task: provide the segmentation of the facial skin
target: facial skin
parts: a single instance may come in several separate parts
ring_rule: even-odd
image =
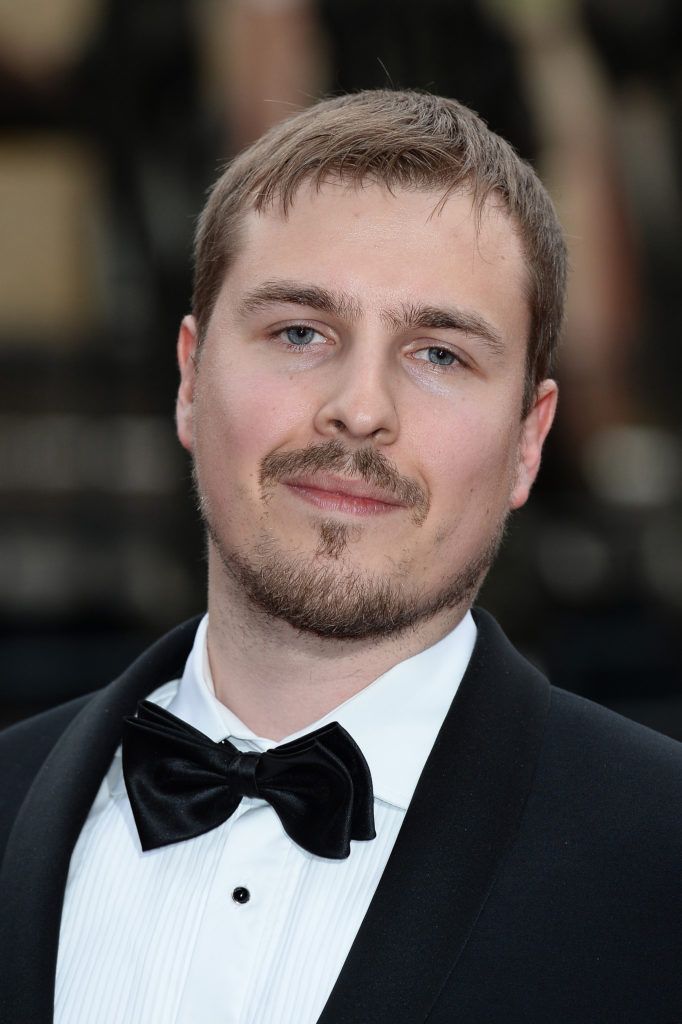
[[[519,242],[504,208],[489,203],[477,225],[469,194],[454,194],[442,205],[439,194],[327,183],[319,190],[301,188],[286,219],[278,208],[246,215],[237,256],[227,274],[199,353],[193,318],[183,320],[178,346],[181,380],[177,408],[178,438],[193,455],[202,508],[209,530],[209,605],[227,609],[275,623],[284,642],[314,637],[319,644],[370,640],[376,645],[409,632],[412,652],[428,646],[454,626],[464,614],[495,552],[507,514],[527,501],[556,405],[556,385],[545,380],[527,418],[521,416],[529,312],[525,295],[526,270]]]

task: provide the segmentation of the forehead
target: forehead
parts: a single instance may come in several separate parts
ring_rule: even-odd
[[[476,308],[506,330],[526,336],[529,322],[527,295],[528,278],[519,234],[501,199],[490,196],[478,210],[469,192],[456,192],[445,198],[436,191],[393,189],[373,184],[360,187],[329,181],[321,186],[302,185],[286,215],[276,204],[258,212],[250,209],[243,217],[238,245],[225,284],[233,297],[262,280],[284,277],[335,288],[356,297],[360,310],[368,311],[382,302],[453,302]]]

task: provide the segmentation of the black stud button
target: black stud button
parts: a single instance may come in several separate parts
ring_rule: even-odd
[[[234,901],[240,904],[244,904],[250,900],[250,893],[248,889],[239,885],[232,891],[232,897]]]

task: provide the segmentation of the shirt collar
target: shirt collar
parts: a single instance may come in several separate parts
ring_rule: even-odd
[[[168,707],[169,711],[217,741],[227,737],[240,748],[263,751],[294,739],[333,721],[339,722],[359,745],[370,767],[375,797],[405,810],[409,804],[428,756],[469,662],[476,638],[476,625],[468,611],[457,627],[434,645],[397,664],[362,690],[315,722],[277,742],[257,735],[215,697],[207,650],[208,614],[201,620],[179,687]]]

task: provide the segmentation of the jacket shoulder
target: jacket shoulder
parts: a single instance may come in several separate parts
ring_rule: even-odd
[[[640,785],[648,790],[650,783],[668,781],[670,785],[682,788],[682,743],[622,716],[589,700],[552,686],[548,730],[557,756],[570,757],[574,764],[578,754],[577,776],[583,777],[587,774],[626,788],[639,780]]]
[[[640,871],[650,882],[667,877],[668,884],[682,853],[682,820],[678,811],[682,803],[682,744],[576,695],[553,687],[547,726],[529,810],[541,811],[536,821],[550,822],[566,844],[585,856],[589,849],[591,864],[620,863],[624,870]]]
[[[24,720],[0,732],[0,777],[3,781],[0,791],[0,861],[6,840],[18,810],[34,779],[53,747],[81,709],[92,699],[92,695],[86,695]]]

